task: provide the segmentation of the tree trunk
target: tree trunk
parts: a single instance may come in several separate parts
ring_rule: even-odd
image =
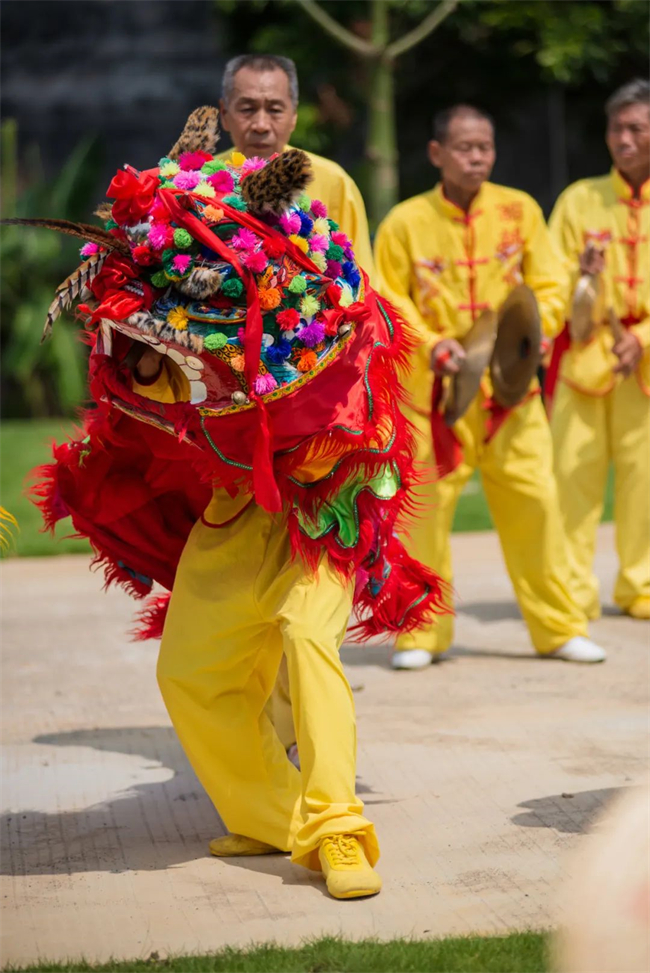
[[[366,152],[370,164],[369,217],[371,229],[375,229],[379,222],[398,201],[398,156],[395,121],[394,94],[394,60],[383,53],[372,61],[370,74],[369,123]],[[372,43],[382,51],[389,43],[388,3],[383,0],[371,0]]]

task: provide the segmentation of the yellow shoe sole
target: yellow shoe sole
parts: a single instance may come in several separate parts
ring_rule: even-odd
[[[236,857],[255,856],[273,854],[284,854],[281,850],[257,840],[238,835],[227,835],[213,840],[209,843],[210,853],[216,857]]]
[[[373,890],[349,890],[341,894],[337,894],[328,889],[329,894],[333,897],[340,900],[366,897],[370,897],[377,894],[381,891],[381,887]]]

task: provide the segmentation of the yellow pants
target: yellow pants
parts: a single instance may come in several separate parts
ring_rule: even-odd
[[[609,463],[613,463],[615,478],[614,520],[620,568],[614,591],[615,602],[625,611],[638,597],[650,597],[650,402],[640,389],[634,376],[622,381],[607,395],[599,397],[582,394],[560,381],[556,392],[551,423],[555,452],[555,466],[560,503],[576,576],[575,589],[581,605],[590,617],[597,617],[600,609],[598,583],[593,571],[597,527],[601,518]]]
[[[534,647],[540,653],[552,652],[574,636],[586,634],[587,619],[576,604],[571,591],[572,579],[553,475],[552,442],[546,417],[539,396],[524,402],[511,413],[489,443],[485,444],[485,399],[481,391],[453,429],[463,446],[464,459],[458,468],[442,479],[434,482],[435,459],[428,416],[408,413],[418,431],[418,458],[430,473],[430,482],[418,488],[420,512],[407,543],[411,554],[438,572],[444,579],[452,581],[450,535],[457,502],[463,488],[476,467],[480,470],[487,503],[500,540],[507,569]],[[444,652],[450,647],[453,637],[453,617],[447,614],[426,628],[398,637],[398,650],[421,648],[434,653]]]
[[[284,748],[288,750],[297,740],[294,723],[291,700],[288,667],[286,658],[284,655],[281,661],[275,686],[268,702],[266,711]]]
[[[373,825],[362,815],[363,803],[355,796],[356,736],[353,697],[337,653],[344,636],[351,607],[351,594],[323,561],[315,575],[310,575],[299,560],[292,560],[287,530],[282,518],[273,517],[251,502],[234,520],[222,495],[216,494],[203,519],[195,525],[181,557],[162,640],[158,668],[159,685],[177,734],[200,780],[229,830],[292,852],[292,860],[318,871],[318,845],[325,835],[355,832],[372,864],[380,855]],[[302,767],[300,774],[291,763],[265,711],[284,651],[292,687],[293,712]]]

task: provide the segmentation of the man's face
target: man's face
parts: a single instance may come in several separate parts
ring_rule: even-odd
[[[637,176],[646,174],[650,168],[650,108],[642,104],[635,104],[623,107],[609,118],[607,129],[606,140],[609,151],[616,168],[625,175]]]
[[[489,121],[469,115],[458,115],[451,120],[445,142],[430,141],[428,145],[429,160],[441,170],[443,182],[455,186],[465,192],[476,193],[483,182],[489,179],[496,157],[493,128]]]
[[[236,149],[248,157],[254,156],[268,158],[275,153],[283,151],[296,124],[297,112],[291,101],[288,76],[280,69],[258,71],[245,66],[234,75],[234,90],[228,105],[221,101],[221,122],[224,129],[230,133]]]

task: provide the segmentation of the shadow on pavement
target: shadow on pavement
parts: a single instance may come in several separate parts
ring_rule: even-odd
[[[40,735],[32,742],[56,746],[87,747],[97,750],[139,756],[173,772],[171,779],[164,782],[134,784],[128,791],[108,795],[105,801],[80,809],[49,813],[27,810],[2,815],[1,821],[4,852],[0,871],[5,874],[69,874],[88,871],[118,872],[163,869],[206,856],[208,840],[226,832],[225,828],[187,761],[171,726],[149,727],[101,728]],[[95,772],[101,776],[101,763],[98,759]]]
[[[470,616],[482,622],[495,622],[507,620],[521,620],[522,616],[516,601],[512,600],[510,601],[498,602],[493,601],[481,602],[458,601],[456,606],[457,613]]]
[[[550,828],[562,833],[584,833],[589,830],[595,816],[599,814],[619,791],[619,787],[572,793],[565,793],[527,800],[517,806],[526,809],[524,813],[518,814],[511,819],[513,823],[524,827],[543,828]]]
[[[156,767],[168,768],[174,774],[168,781],[136,784],[127,791],[108,795],[106,800],[88,807],[51,813],[29,810],[4,813],[0,816],[2,855],[0,874],[17,875],[64,875],[92,871],[119,873],[140,870],[162,870],[209,856],[208,845],[210,840],[226,833],[226,829],[186,758],[171,725],[148,727],[98,728],[39,735],[31,742],[53,746],[91,748],[95,750],[141,757]],[[286,884],[310,884],[307,872],[291,864],[288,857],[272,856],[268,858],[229,860],[229,864],[277,875]],[[357,781],[358,793],[373,795],[372,788]],[[96,773],[101,776],[101,761],[97,760]]]

